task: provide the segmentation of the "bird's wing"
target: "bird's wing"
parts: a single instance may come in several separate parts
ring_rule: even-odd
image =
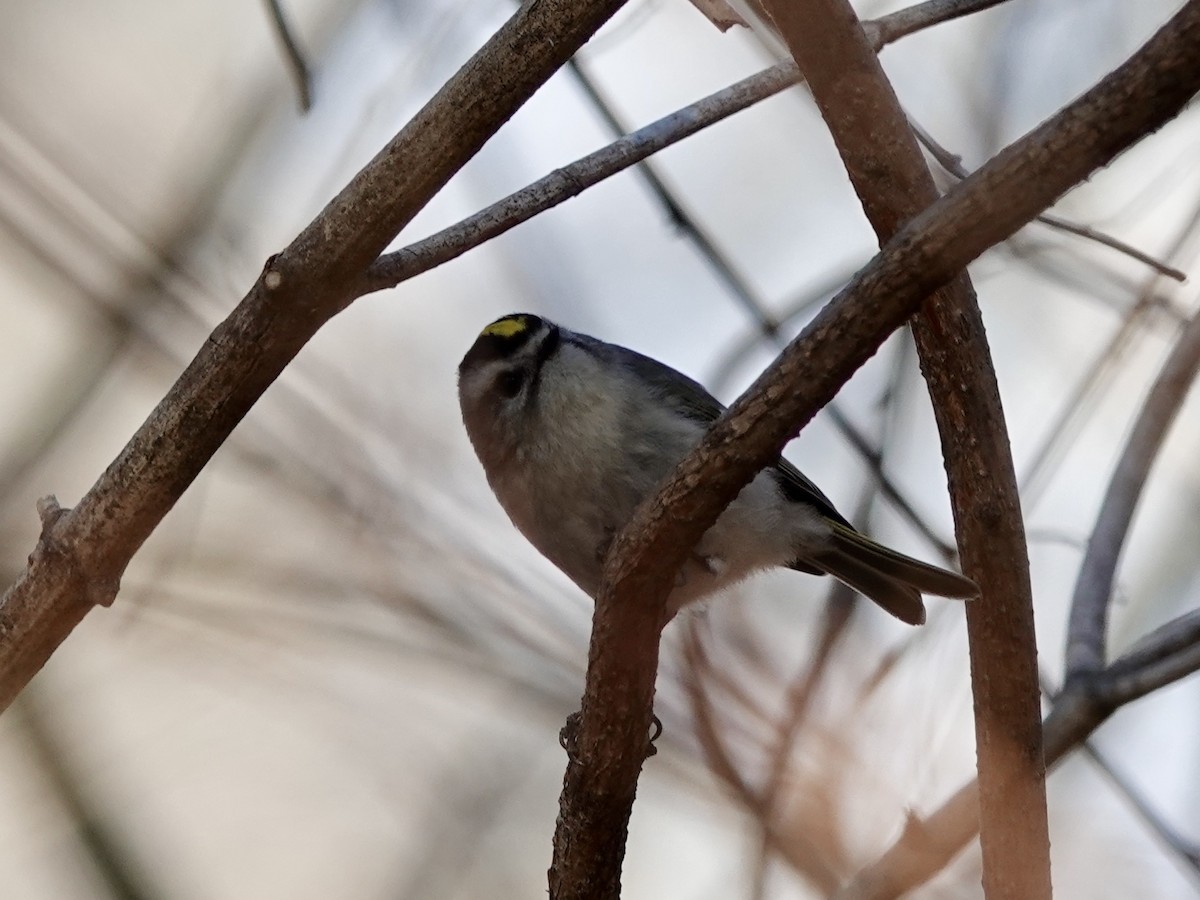
[[[638,376],[653,387],[659,388],[659,394],[667,402],[674,404],[681,413],[708,428],[726,408],[699,383],[657,360],[630,351],[626,361]],[[846,527],[852,527],[818,487],[787,460],[780,457],[774,467],[782,490],[789,500],[814,506],[822,515]]]
[[[666,403],[674,406],[681,414],[707,428],[726,408],[700,384],[682,373],[652,358],[630,350],[625,350],[621,360]]]
[[[832,503],[814,483],[805,476],[792,464],[781,457],[775,467],[778,474],[781,487],[788,499],[797,502],[806,503],[815,507],[823,516],[854,531],[850,524],[836,509]]]

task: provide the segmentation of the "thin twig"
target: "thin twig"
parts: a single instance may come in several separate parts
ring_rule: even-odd
[[[1061,411],[1046,432],[1046,436],[1032,455],[1022,483],[1022,496],[1027,506],[1036,502],[1042,486],[1049,483],[1051,473],[1056,468],[1052,463],[1064,455],[1068,429],[1080,422],[1083,412],[1090,408],[1088,400],[1102,393],[1106,384],[1119,374],[1118,363],[1131,349],[1135,338],[1152,312],[1162,307],[1162,301],[1157,291],[1160,279],[1152,274],[1140,288],[1135,302],[1125,315],[1119,327],[1093,361],[1088,370],[1078,381],[1061,407]],[[1174,258],[1200,226],[1200,205],[1196,205],[1172,242],[1167,258]]]
[[[794,65],[779,64],[738,82],[631,133],[597,151],[555,171],[465,219],[400,250],[382,256],[370,265],[356,289],[359,295],[389,288],[446,262],[534,217],[684,138],[796,83],[797,75]]]
[[[453,225],[408,246],[382,256],[370,265],[355,289],[356,296],[384,290],[449,261],[549,209],[683,139],[799,82],[799,72],[790,60],[768,68],[659,119],[554,172]],[[875,50],[919,30],[998,4],[1001,0],[932,0],[867,23]]]
[[[1072,234],[1115,250],[1153,269],[1160,274],[1179,282],[1187,281],[1187,274],[1141,251],[1127,243],[1089,226],[1081,225],[1052,214],[1044,214],[1036,220],[1052,228]]]
[[[863,23],[870,37],[872,27],[878,27],[881,32],[879,40],[889,43],[928,27],[929,22],[941,23],[981,12],[1001,4],[1006,0],[928,0],[928,2],[919,3],[883,17],[873,25],[869,22]],[[876,41],[872,40],[876,50],[880,49]]]

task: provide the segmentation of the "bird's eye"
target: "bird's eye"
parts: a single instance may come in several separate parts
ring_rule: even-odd
[[[516,369],[503,371],[498,377],[496,381],[496,388],[501,395],[506,398],[513,398],[519,393],[525,382],[525,374],[522,370]]]

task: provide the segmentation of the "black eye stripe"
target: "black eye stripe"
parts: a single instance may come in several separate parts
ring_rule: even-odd
[[[524,354],[525,360],[517,360],[515,365],[503,368],[493,378],[491,384],[494,392],[504,399],[512,399],[518,396],[529,382],[530,387],[525,402],[529,404],[535,403],[537,390],[545,363],[553,356],[562,341],[558,327],[551,326],[545,330],[531,358],[529,354]],[[520,343],[525,344],[529,338],[523,338]],[[506,354],[505,358],[514,354]]]
[[[525,372],[520,369],[508,369],[501,372],[495,379],[495,389],[503,396],[507,398],[513,398],[519,393],[525,382]]]

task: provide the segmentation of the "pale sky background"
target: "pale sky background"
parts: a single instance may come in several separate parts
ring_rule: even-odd
[[[755,326],[634,172],[624,174],[455,262],[353,306],[324,329],[257,407],[133,562],[115,607],[91,613],[0,726],[0,895],[19,899],[115,897],[86,847],[79,808],[140,881],[138,896],[197,899],[542,897],[564,761],[556,733],[581,693],[591,603],[522,541],[491,496],[458,419],[454,369],[482,325],[510,311],[528,310],[672,363],[731,400],[772,357],[769,345],[729,362]],[[69,506],[88,488],[260,270],[501,22],[512,5],[460,0],[295,0],[286,4],[314,72],[314,109],[302,116],[261,2],[17,2],[0,5],[0,388],[0,557],[8,584],[37,540],[36,498],[51,492]],[[1197,307],[1200,118],[1194,108],[1061,202],[1058,213],[1109,232],[1191,274],[1180,286],[1111,251],[1035,226],[972,267],[997,365],[1029,527],[1042,670],[1058,685],[1067,608],[1083,545],[1127,429],[1184,316]],[[896,838],[906,809],[930,812],[973,772],[974,749],[962,608],[936,599],[920,632],[860,607],[781,787],[785,809],[800,809],[818,784],[832,791],[838,816],[826,826],[854,868],[872,860]],[[768,307],[780,316],[828,291],[871,257],[874,242],[811,100],[794,89],[667,151],[656,162],[668,185]],[[1014,0],[991,12],[906,39],[882,55],[909,114],[972,168],[1091,84],[1135,49],[1178,5],[1157,0]],[[641,780],[625,872],[629,899],[750,897],[759,832],[705,765],[691,731],[679,622],[669,628],[657,706],[668,733]],[[636,0],[583,51],[582,63],[623,120],[635,128],[769,64],[771,59],[748,31],[718,32],[682,0]],[[750,581],[697,616],[716,666],[764,709],[766,720],[725,701],[726,728],[745,776],[757,785],[787,684],[809,656],[827,582],[783,572]],[[1050,778],[1055,887],[1062,898],[1198,897],[1200,878],[1160,842],[1090,761],[1075,757]],[[1200,400],[1190,399],[1154,471],[1121,566],[1112,627],[1114,652],[1198,602]],[[610,136],[575,80],[561,72],[400,236],[414,241],[605,143]],[[1185,841],[1200,843],[1200,691],[1194,677],[1118,713],[1095,741],[1140,797]],[[886,472],[944,541],[952,536],[945,481],[929,404],[905,338],[894,338],[841,393],[841,410],[872,438],[888,432]],[[1073,392],[1144,289],[1164,301],[1133,332],[1109,378],[1084,402],[1052,467],[1030,480],[1030,465]],[[818,417],[788,453],[850,516],[869,477],[836,429]],[[865,520],[871,534],[927,559],[937,552],[882,499]],[[916,897],[979,897],[977,849]],[[781,864],[771,864],[766,897],[816,897]],[[876,690],[862,688],[889,650],[905,649]],[[900,4],[862,2],[860,14],[875,16]],[[881,416],[880,398],[894,381],[893,413]]]

